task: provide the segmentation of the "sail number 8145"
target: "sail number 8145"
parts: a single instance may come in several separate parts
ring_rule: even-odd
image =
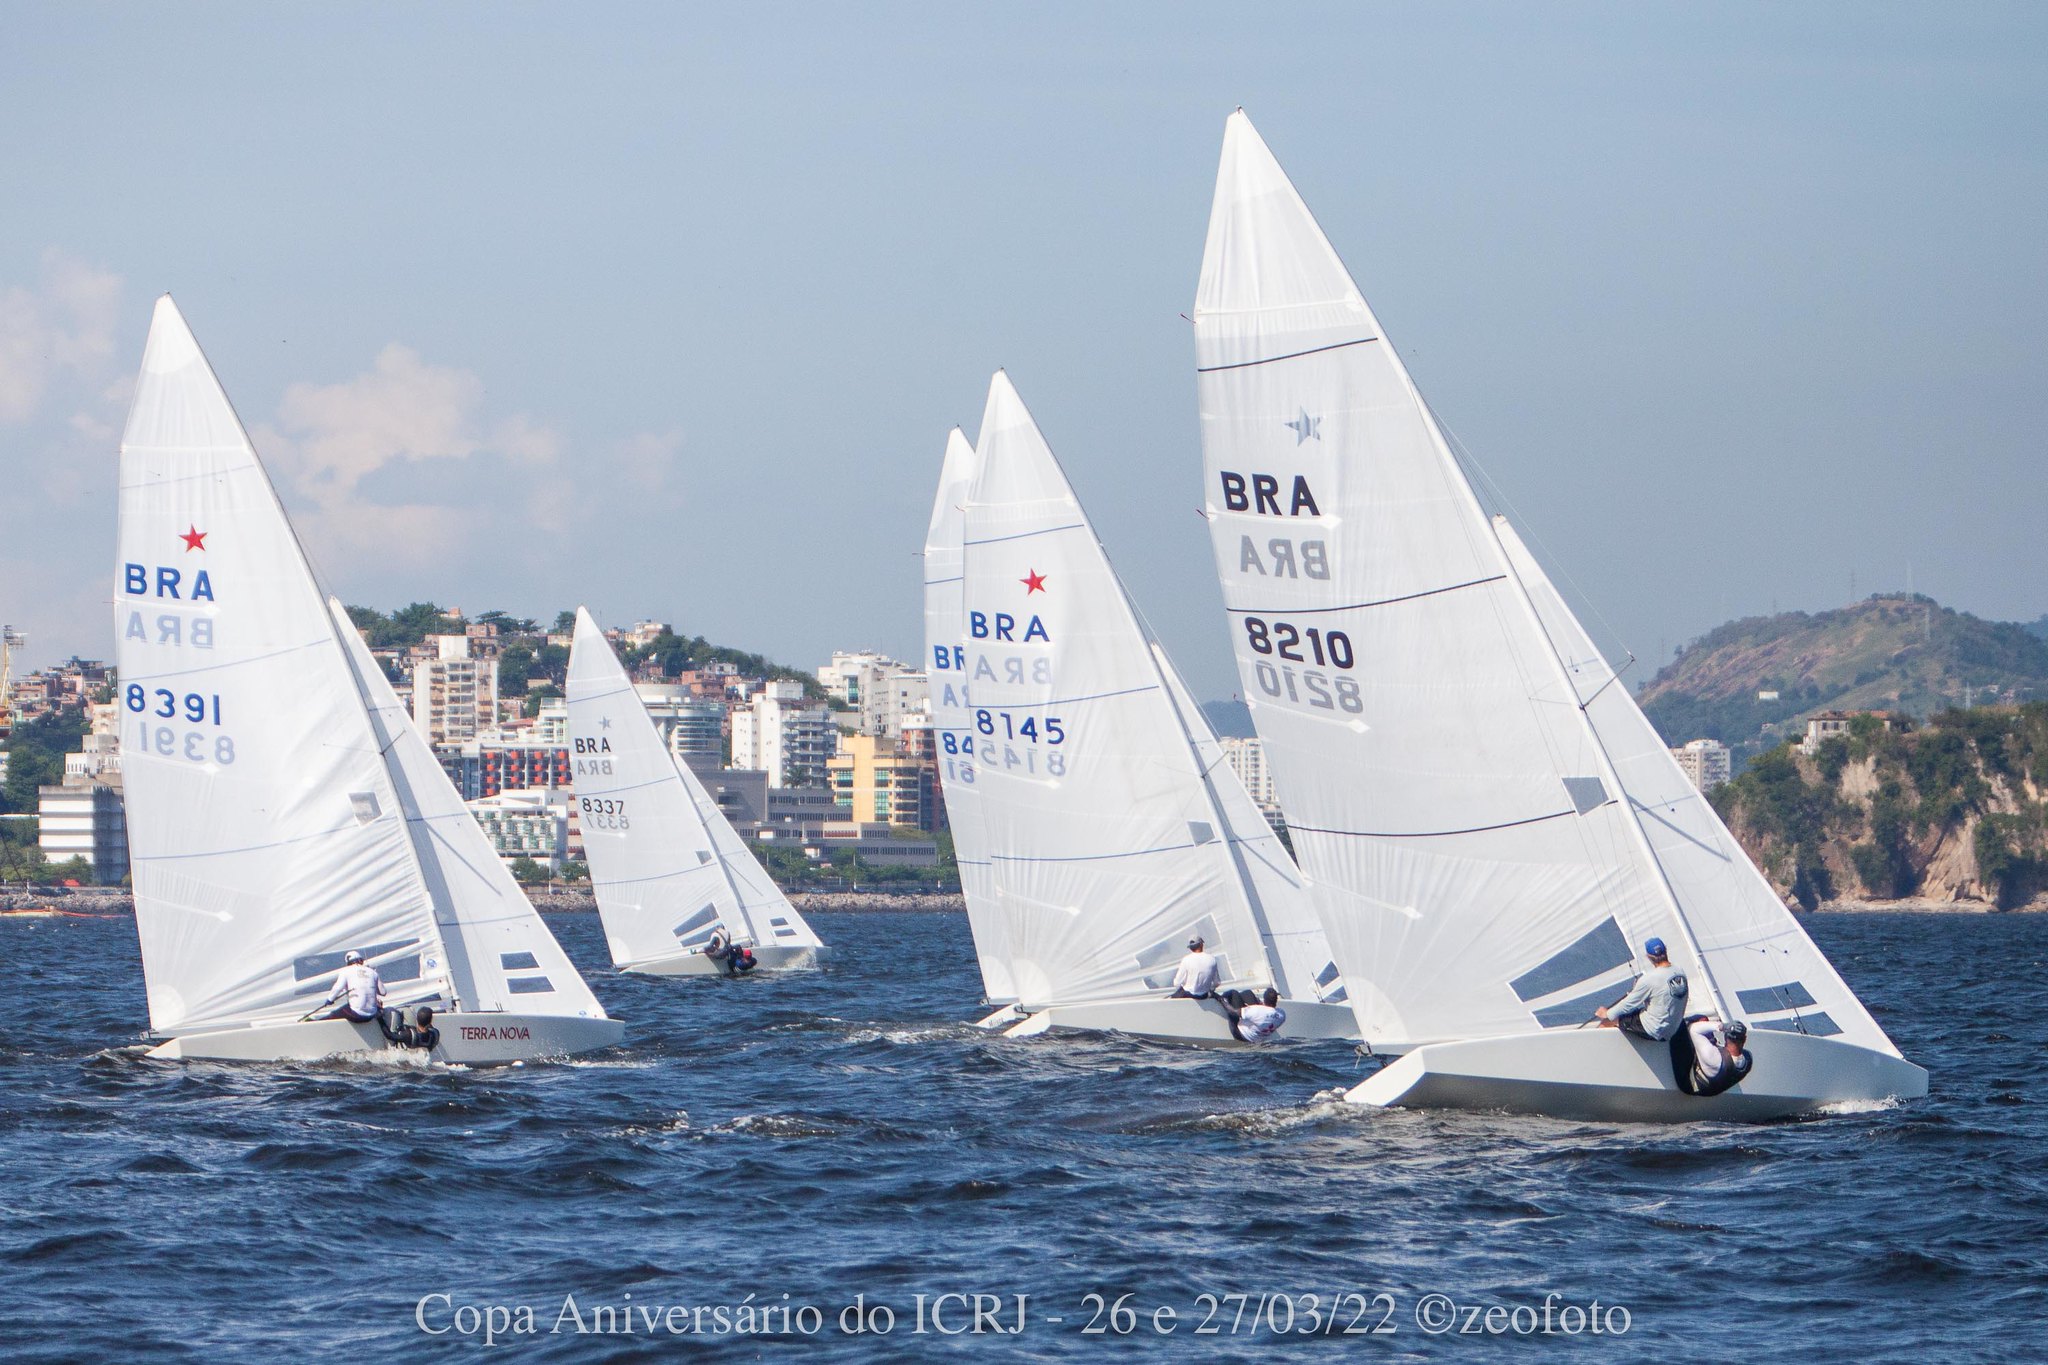
[[[982,708],[975,711],[975,727],[982,735],[1007,739],[1058,745],[1064,741],[1065,733],[1061,718],[1047,716],[1041,723],[1037,718],[1028,716],[1019,721],[1008,711]]]

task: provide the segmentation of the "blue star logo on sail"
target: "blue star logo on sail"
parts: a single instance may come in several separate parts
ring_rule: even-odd
[[[1308,439],[1321,439],[1320,430],[1321,416],[1312,417],[1303,409],[1299,409],[1298,419],[1282,424],[1288,428],[1295,431],[1297,435],[1297,446],[1301,445]]]

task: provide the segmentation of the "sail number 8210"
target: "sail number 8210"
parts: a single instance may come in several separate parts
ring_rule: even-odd
[[[1253,652],[1263,655],[1274,655],[1289,662],[1325,665],[1345,670],[1351,669],[1355,662],[1355,654],[1349,636],[1340,631],[1325,632],[1313,627],[1302,630],[1287,622],[1268,622],[1262,618],[1247,616],[1245,622],[1248,643]],[[1300,652],[1305,644],[1311,654]]]
[[[1353,668],[1356,653],[1346,633],[1315,628],[1300,629],[1290,623],[1246,616],[1245,621],[1247,640],[1254,653],[1286,661],[1277,665],[1264,657],[1253,661],[1253,670],[1260,688],[1267,696],[1315,708],[1357,714],[1364,709],[1358,682],[1352,677],[1332,676],[1324,667],[1341,671]],[[1296,663],[1322,666],[1297,669],[1286,665]]]

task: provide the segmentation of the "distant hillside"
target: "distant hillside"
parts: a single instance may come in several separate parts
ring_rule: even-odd
[[[1825,900],[1920,900],[2012,909],[2048,895],[2048,701],[2020,706],[1943,711],[1909,734],[1888,733],[1873,717],[1855,720],[1848,735],[1825,740],[1810,757],[1789,743],[1759,756],[1740,777],[1714,790],[1712,801],[1751,856],[1782,891],[1809,908]]]
[[[1730,622],[1686,646],[1645,688],[1638,700],[1669,744],[1702,737],[1715,738],[1749,754],[1803,730],[1804,717],[1822,709],[1896,710],[1923,717],[1948,707],[2048,697],[2048,640],[2027,625],[1987,621],[1916,595],[1877,595],[1846,608],[1815,613],[1791,612]]]
[[[418,644],[431,634],[461,633],[468,624],[495,625],[502,651],[499,664],[500,688],[507,697],[527,693],[530,687],[557,695],[564,682],[569,650],[547,642],[548,634],[563,635],[574,630],[574,610],[558,611],[549,630],[543,630],[536,621],[493,610],[466,619],[429,603],[414,603],[387,613],[365,606],[346,607],[353,622],[366,633],[373,649],[404,648]],[[623,661],[630,669],[653,662],[665,677],[713,663],[729,663],[746,676],[798,681],[815,701],[824,697],[815,673],[777,663],[763,656],[711,643],[700,636],[682,636],[666,631],[643,645],[623,650]]]

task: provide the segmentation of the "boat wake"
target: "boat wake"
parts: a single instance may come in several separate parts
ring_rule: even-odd
[[[1315,1094],[1302,1104],[1272,1108],[1229,1111],[1213,1114],[1164,1118],[1122,1130],[1137,1135],[1160,1135],[1181,1132],[1225,1132],[1261,1137],[1282,1135],[1298,1129],[1337,1122],[1352,1123],[1370,1120],[1371,1111],[1344,1102],[1344,1089],[1336,1088]]]

